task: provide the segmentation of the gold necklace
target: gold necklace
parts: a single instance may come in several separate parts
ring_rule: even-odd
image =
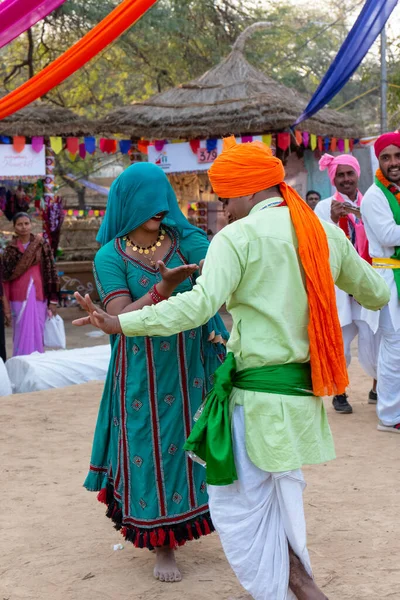
[[[165,239],[165,230],[161,228],[158,235],[157,240],[153,243],[146,247],[142,247],[131,240],[127,235],[123,237],[123,240],[126,241],[126,245],[132,248],[132,252],[137,252],[142,255],[143,254],[150,260],[150,264],[154,266],[155,264],[154,258],[154,254],[157,248],[161,246],[161,242]],[[151,253],[149,252],[153,253],[151,257],[147,256]]]

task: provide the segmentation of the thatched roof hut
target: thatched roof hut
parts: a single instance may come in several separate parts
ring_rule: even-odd
[[[243,52],[246,39],[254,30],[270,26],[265,23],[256,23],[245,30],[239,37],[234,45],[231,53],[219,64],[195,80],[151,97],[147,100],[114,110],[98,123],[103,134],[122,134],[138,138],[157,139],[221,137],[232,133],[238,135],[281,131],[287,129],[303,111],[308,101],[293,89],[278,83],[251,65],[245,58]],[[316,134],[344,138],[359,137],[361,131],[353,119],[341,113],[328,109],[320,110],[312,119],[302,122],[300,129]]]
[[[4,135],[11,136],[20,135],[28,137],[37,136],[76,136],[91,135],[97,132],[95,123],[83,117],[77,115],[72,111],[68,109],[39,102],[26,107],[4,119],[0,120],[0,135]]]

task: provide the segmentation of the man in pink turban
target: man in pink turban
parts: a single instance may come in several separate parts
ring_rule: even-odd
[[[360,256],[370,262],[367,238],[361,218],[360,208],[363,197],[358,188],[360,173],[360,166],[358,161],[353,155],[343,154],[335,157],[329,154],[324,154],[319,163],[320,171],[327,170],[331,183],[336,189],[335,193],[330,197],[319,202],[314,211],[321,219],[334,224],[341,228],[353,244]],[[379,346],[379,338],[375,336],[378,328],[379,316],[371,311],[364,309],[350,296],[336,287],[336,297],[340,322],[341,323],[347,366],[351,361],[351,344],[355,337],[359,335],[358,346],[358,356],[360,363],[366,372],[373,380],[373,385],[367,402],[376,404],[377,400],[376,383],[377,357]],[[353,411],[346,394],[333,397],[333,405],[336,411],[343,414],[348,414]]]
[[[380,311],[379,330],[381,341],[378,359],[378,396],[377,413],[379,421],[378,430],[389,432],[400,433],[400,186],[400,132],[391,132],[380,136],[375,143],[375,153],[380,165],[375,176],[375,182],[366,192],[361,209],[373,264],[381,276],[385,279],[391,290],[391,297],[388,305]]]

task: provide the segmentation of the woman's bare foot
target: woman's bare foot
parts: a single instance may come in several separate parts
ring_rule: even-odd
[[[154,570],[154,577],[160,581],[165,582],[177,582],[181,581],[182,577],[175,560],[175,551],[168,547],[164,546],[155,548],[156,556],[156,562]]]
[[[312,578],[309,576],[299,558],[295,555],[291,548],[289,548],[290,564],[289,586],[290,588],[296,596],[298,600],[328,600],[324,593],[320,590]]]

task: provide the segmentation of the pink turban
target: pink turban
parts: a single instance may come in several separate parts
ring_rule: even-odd
[[[328,175],[333,186],[334,184],[334,180],[336,175],[337,167],[341,165],[347,165],[351,167],[356,172],[358,177],[360,176],[360,166],[358,160],[354,157],[348,154],[342,154],[335,157],[327,153],[322,156],[319,162],[319,167],[321,171],[328,169]]]
[[[394,145],[400,147],[400,133],[393,132],[389,133],[386,133],[380,136],[376,141],[374,145],[375,152],[377,159],[379,156],[384,149],[390,145]]]

